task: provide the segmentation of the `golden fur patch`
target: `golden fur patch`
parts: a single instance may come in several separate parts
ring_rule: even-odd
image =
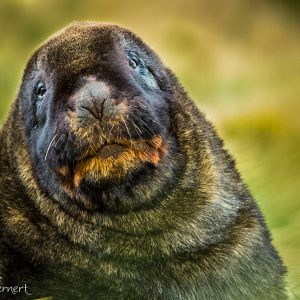
[[[75,164],[72,175],[68,166],[61,167],[58,171],[65,179],[65,185],[69,191],[74,187],[77,188],[82,180],[88,176],[97,180],[101,178],[119,180],[125,176],[130,171],[135,169],[143,163],[148,162],[156,166],[162,157],[166,154],[167,150],[162,138],[163,137],[157,135],[151,139],[141,141],[119,140],[114,144],[108,144],[99,150],[95,152],[95,149],[91,148],[87,151],[86,156]],[[110,149],[117,146],[119,148],[115,154],[112,149],[111,154],[101,155],[101,149],[109,148],[105,151],[109,153]]]

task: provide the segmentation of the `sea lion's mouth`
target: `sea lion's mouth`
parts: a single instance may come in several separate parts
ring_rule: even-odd
[[[145,140],[133,140],[121,139],[114,141],[105,143],[98,148],[90,146],[88,150],[85,153],[78,161],[86,160],[87,159],[97,157],[102,160],[111,159],[118,160],[122,154],[130,152],[139,156],[141,155],[150,156],[156,152],[161,152],[165,147],[162,137],[157,135],[152,138]],[[157,164],[160,158],[158,156],[156,161],[152,156],[151,163]]]
[[[81,156],[79,160],[72,162],[72,166],[64,165],[58,171],[63,178],[65,184],[69,190],[77,189],[83,180],[87,180],[90,182],[98,182],[104,180],[112,180],[118,182],[129,173],[137,170],[146,163],[149,163],[155,167],[167,152],[167,148],[165,143],[160,135],[156,135],[150,139],[144,140],[118,140],[102,145],[98,148],[90,146],[86,152]]]
[[[96,151],[97,156],[101,157],[103,159],[107,159],[111,157],[115,159],[116,159],[128,148],[124,145],[120,144],[115,143],[117,144],[107,144],[103,146]]]

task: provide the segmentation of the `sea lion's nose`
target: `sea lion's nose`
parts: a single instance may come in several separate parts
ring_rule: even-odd
[[[93,117],[97,119],[102,120],[107,111],[107,107],[111,105],[109,90],[108,86],[104,83],[99,81],[92,81],[87,83],[77,92],[75,98],[77,119],[83,119]]]

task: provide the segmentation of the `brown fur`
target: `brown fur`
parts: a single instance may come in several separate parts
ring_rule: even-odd
[[[132,33],[117,26],[92,23],[75,23],[48,40],[33,55],[26,68],[19,94],[0,133],[0,226],[0,285],[20,285],[25,282],[34,297],[52,296],[59,299],[286,299],[284,278],[285,268],[271,242],[270,235],[255,202],[236,170],[234,160],[223,148],[222,142],[213,128],[195,106],[170,70],[164,67],[153,51]],[[158,109],[163,131],[148,138],[136,139],[114,135],[111,123],[119,121],[108,120],[109,127],[103,129],[97,122],[88,122],[88,116],[82,124],[75,120],[74,109],[62,115],[54,101],[61,97],[62,104],[75,105],[78,97],[69,84],[89,68],[89,75],[104,69],[109,88],[106,92],[113,93],[112,87],[119,86],[118,93],[126,93],[130,86],[136,86],[132,78],[145,84],[128,68],[123,49],[135,48],[155,73],[154,77],[161,89],[157,97],[162,97],[160,103],[151,97],[154,109],[164,104],[164,109]],[[49,87],[65,86],[50,102],[55,103],[46,118],[59,122],[56,129],[63,124],[75,137],[74,148],[86,142],[88,146],[74,162],[74,166],[61,164],[53,171],[50,163],[61,140],[53,141],[56,133],[51,130],[47,142],[39,148],[38,157],[34,155],[36,139],[40,139],[43,132],[34,136],[35,126],[44,128],[30,121],[32,111],[29,105],[29,86],[36,76],[34,72],[44,72]],[[101,199],[105,204],[105,210],[99,210],[97,201],[93,201],[78,191],[85,177],[93,181],[111,180],[103,188],[113,184],[113,190],[104,191]],[[111,107],[117,108],[121,98],[120,115],[122,119],[136,105],[147,98],[127,95],[111,96]],[[93,147],[118,143],[115,155],[98,157],[93,154]],[[157,88],[149,74],[143,94],[156,93]],[[126,177],[146,166],[147,173],[140,182],[138,176]],[[128,179],[129,184],[118,194],[119,189]],[[19,299],[27,296],[18,294]],[[68,195],[74,195],[71,202]]]

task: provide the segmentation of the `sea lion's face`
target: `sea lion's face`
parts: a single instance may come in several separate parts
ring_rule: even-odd
[[[30,154],[36,179],[44,192],[60,202],[67,202],[71,200],[83,209],[116,210],[135,207],[153,199],[147,196],[147,189],[152,190],[153,194],[158,194],[158,190],[166,187],[168,171],[160,172],[161,168],[172,169],[168,160],[174,144],[170,132],[169,101],[170,96],[169,85],[165,69],[152,51],[130,32],[115,26],[91,24],[78,24],[69,27],[49,40],[38,49],[27,66],[19,98],[21,102]]]

